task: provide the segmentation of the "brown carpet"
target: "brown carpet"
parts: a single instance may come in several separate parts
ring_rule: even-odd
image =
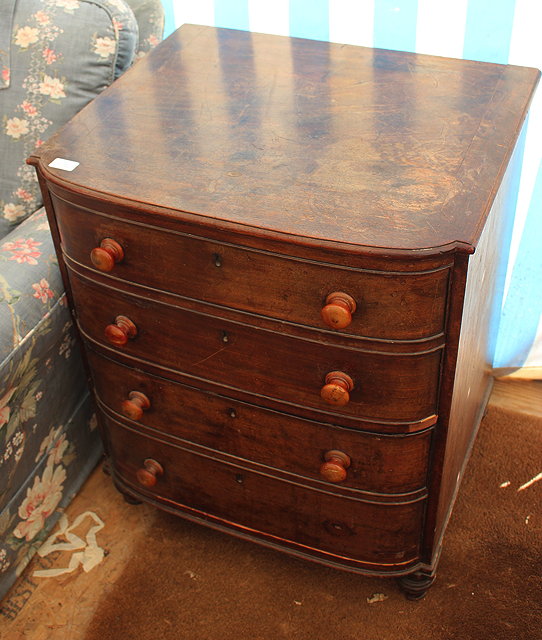
[[[542,420],[533,418],[518,419],[517,415],[491,407],[482,425],[446,537],[437,580],[423,602],[407,602],[393,580],[362,577],[304,562],[187,522],[174,516],[162,513],[123,574],[101,603],[84,640],[113,640],[137,638],[141,640],[246,640],[315,640],[337,638],[344,640],[401,640],[406,639],[441,640],[542,640],[542,515],[541,510],[542,480],[518,492],[519,488],[542,471]],[[366,599],[376,592],[387,595],[386,601],[369,604]]]

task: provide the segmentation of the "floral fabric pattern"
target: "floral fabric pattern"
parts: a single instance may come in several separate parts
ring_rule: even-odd
[[[21,0],[16,5],[12,28],[11,41],[0,43],[0,51],[6,46],[10,50],[9,91],[0,91],[0,112],[2,119],[0,126],[0,237],[42,204],[34,169],[25,163],[26,158],[62,124],[68,120],[127,68],[133,59],[138,40],[138,26],[132,11],[126,3],[115,0],[100,0],[94,3],[87,0]],[[79,29],[78,37],[73,38],[73,24]],[[88,68],[89,74],[78,74],[79,68]],[[78,28],[87,22],[92,28]]]
[[[29,542],[42,530],[47,519],[54,511],[61,499],[66,478],[66,470],[60,465],[55,467],[51,464],[47,464],[42,477],[35,476],[33,486],[27,489],[26,497],[19,506],[18,513],[20,520],[12,534],[17,538],[24,539]]]
[[[135,4],[135,13],[145,21],[146,46],[161,38],[161,27],[151,34],[163,14],[159,0],[3,0],[0,24],[0,594],[2,598],[51,531],[64,506],[68,504],[101,456],[101,445],[88,392],[86,377],[66,298],[54,248],[33,168],[24,160],[54,132],[133,63],[140,30],[130,5]]]
[[[0,368],[0,509],[11,499],[27,476],[29,470],[46,455],[53,453],[55,464],[66,453],[62,433],[72,414],[87,392],[86,381],[79,350],[68,310],[61,299],[26,338],[12,358],[4,362]],[[70,395],[66,396],[65,390],[70,390]]]
[[[101,447],[95,426],[95,420],[90,412],[91,406],[88,398],[79,406],[66,427],[52,428],[52,432],[61,433],[40,458],[39,464],[35,467],[31,476],[10,501],[0,512],[0,598],[3,597],[16,578],[23,570],[47,537],[61,513],[63,507],[67,505],[96,464],[101,453]]]
[[[58,301],[65,305],[64,291],[53,243],[44,209],[40,209],[0,242],[0,327],[0,362],[9,356],[10,352],[19,345],[25,337],[52,309]]]
[[[48,534],[52,525],[59,515],[58,505],[66,504],[94,466],[100,454],[101,446],[88,396],[83,366],[72,323],[62,294],[53,307],[26,337],[11,357],[5,360],[0,367],[0,597],[24,567]]]
[[[15,4],[16,0],[4,0],[2,8],[2,21],[0,21],[0,89],[7,88],[10,83],[10,51],[9,42],[11,37],[12,27],[12,22],[15,9]]]
[[[154,0],[127,0],[137,20],[139,27],[139,40],[136,53],[137,59],[141,58],[161,41],[163,36],[165,15],[163,7],[161,3]]]

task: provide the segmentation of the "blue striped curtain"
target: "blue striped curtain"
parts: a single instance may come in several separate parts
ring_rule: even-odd
[[[395,0],[257,0],[199,0],[193,3],[182,0],[163,0],[166,11],[166,35],[184,23],[202,24],[366,46],[370,46],[452,57],[529,66],[542,68],[542,2],[538,0]],[[512,206],[516,208],[515,224],[511,230],[511,248],[493,364],[496,370],[523,368],[542,376],[542,88],[534,99],[523,142],[523,159]]]

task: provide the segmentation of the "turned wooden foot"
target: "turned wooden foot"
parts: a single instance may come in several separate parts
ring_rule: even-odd
[[[130,494],[121,491],[121,493],[124,499],[128,504],[135,505],[139,505],[143,502],[134,496]]]
[[[114,486],[128,504],[135,505],[141,505],[142,501],[126,491],[121,487],[117,483],[114,478],[113,480]]]
[[[415,571],[417,572],[400,577],[398,580],[399,585],[409,600],[420,600],[424,598],[428,590],[434,582],[436,575],[424,572],[425,571]]]

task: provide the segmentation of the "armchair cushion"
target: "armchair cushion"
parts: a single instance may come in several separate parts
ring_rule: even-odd
[[[0,89],[0,112],[2,119],[0,133],[0,238],[40,206],[41,200],[34,169],[25,163],[26,158],[61,125],[67,121],[131,65],[139,40],[139,32],[136,19],[129,5],[117,0],[9,0],[2,10],[7,18],[14,7],[10,42],[0,42],[0,50],[9,51],[9,57],[5,52],[3,63],[10,62],[2,70],[4,85],[9,81],[9,86]],[[0,33],[0,37],[6,37],[5,26]]]

